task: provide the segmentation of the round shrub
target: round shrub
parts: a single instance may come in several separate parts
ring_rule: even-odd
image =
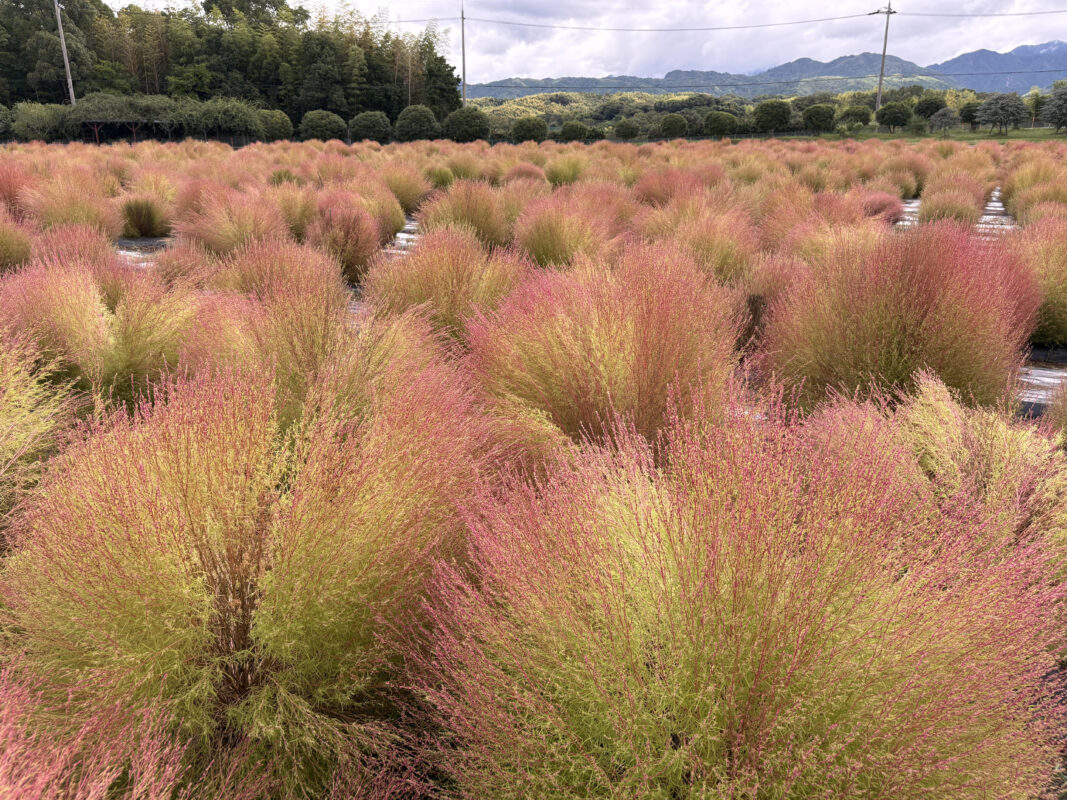
[[[736,116],[722,111],[713,111],[706,116],[704,122],[704,133],[709,136],[720,137],[729,136],[736,132],[738,123]]]
[[[1058,757],[1051,643],[1060,638],[1054,611],[1060,592],[1048,586],[1046,536],[1035,546],[991,545],[981,522],[966,514],[938,511],[916,490],[914,465],[871,410],[848,409],[837,426],[789,425],[776,414],[740,409],[707,435],[684,429],[671,435],[662,467],[645,442],[621,435],[618,453],[589,450],[534,487],[517,482],[483,495],[470,532],[476,582],[456,569],[443,569],[433,594],[438,613],[423,684],[447,735],[434,753],[460,798],[582,797],[587,798],[808,797],[981,798],[1044,792]]]
[[[269,142],[292,139],[294,130],[292,122],[285,112],[275,109],[263,109],[258,112],[264,131],[264,139]]]
[[[6,549],[3,533],[7,525],[9,513],[24,490],[33,485],[41,473],[44,460],[59,447],[60,435],[71,417],[67,390],[63,385],[51,386],[48,381],[55,368],[53,364],[42,364],[37,349],[24,337],[17,337],[9,333],[0,336],[0,384],[4,387],[0,395],[0,549]]]
[[[723,410],[734,361],[735,324],[733,298],[725,291],[708,282],[694,264],[671,248],[636,248],[625,255],[616,271],[592,267],[565,273],[550,272],[531,275],[514,290],[495,313],[467,324],[472,364],[483,386],[496,398],[543,413],[571,438],[607,436],[613,412],[620,412],[641,433],[652,438],[665,424],[672,404],[684,412],[698,404],[713,414]]]
[[[412,105],[403,109],[398,116],[394,128],[394,139],[399,142],[407,142],[439,138],[441,131],[440,127],[431,109],[423,105]]]
[[[424,304],[434,326],[454,335],[463,335],[467,318],[495,309],[528,269],[526,262],[515,254],[499,250],[488,256],[474,233],[462,228],[447,228],[425,234],[413,251],[404,258],[378,260],[371,268],[364,283],[364,297],[371,306],[389,313],[397,313]]]
[[[685,117],[679,114],[670,113],[664,116],[660,122],[659,129],[662,136],[666,138],[676,138],[684,136],[688,133],[688,123]]]
[[[323,110],[315,110],[305,113],[300,123],[299,132],[302,140],[318,140],[327,141],[333,139],[345,140],[347,133],[347,127],[343,119],[335,113]]]
[[[96,393],[102,402],[131,403],[178,365],[182,340],[195,322],[196,303],[187,289],[166,289],[159,278],[149,272],[136,272],[117,264],[104,265],[75,261],[63,263],[36,262],[9,276],[0,285],[0,316],[11,329],[33,343],[43,358],[55,365],[57,380],[72,380],[79,390]]]
[[[790,103],[780,100],[768,100],[758,104],[753,111],[753,118],[757,129],[764,133],[772,133],[788,129],[792,115]]]
[[[981,218],[981,208],[976,204],[972,195],[965,190],[953,189],[943,189],[923,193],[919,211],[919,222],[929,222],[939,220],[951,220],[967,225],[974,226]]]
[[[566,122],[562,125],[558,135],[558,140],[563,142],[584,141],[590,137],[590,129],[582,122],[575,120],[571,120]]]
[[[169,211],[161,199],[151,195],[140,194],[128,197],[122,201],[121,208],[124,221],[123,236],[134,238],[148,237],[155,238],[168,236],[171,232],[172,224]]]
[[[0,275],[16,268],[27,262],[31,258],[32,249],[30,235],[22,226],[0,215]]]
[[[798,392],[798,400],[810,407],[835,390],[845,394],[910,391],[919,372],[929,370],[972,404],[996,404],[1009,392],[1040,303],[1040,294],[1033,275],[1003,242],[984,242],[967,229],[947,223],[925,225],[904,234],[885,233],[871,244],[840,236],[824,258],[795,280],[770,311],[764,347],[768,367]]]
[[[418,214],[420,227],[426,231],[457,225],[472,230],[486,247],[503,246],[510,242],[512,235],[511,227],[505,214],[501,199],[493,189],[482,181],[461,180],[453,183],[446,193],[432,200],[421,208]]]
[[[1041,289],[1042,300],[1038,315],[1037,325],[1032,338],[1035,343],[1052,346],[1067,346],[1067,219],[1050,218],[1036,222],[1026,227],[1017,236],[1018,251],[1036,275]]]
[[[178,233],[183,237],[199,244],[215,254],[225,254],[248,242],[270,239],[288,239],[289,228],[279,209],[275,205],[263,202],[257,195],[232,191],[213,192],[204,196],[199,204],[199,210],[189,215],[175,226]]]
[[[490,129],[489,117],[477,107],[468,106],[453,111],[447,116],[443,125],[443,135],[447,138],[460,143],[465,143],[489,139]]]
[[[812,132],[817,134],[832,131],[834,127],[835,117],[835,111],[833,106],[828,104],[816,104],[804,109],[802,116],[806,127]]]
[[[340,262],[344,278],[353,284],[360,282],[373,256],[379,251],[381,244],[381,226],[357,194],[349,192],[336,191],[328,194],[320,199],[318,216],[308,227],[306,241],[310,244],[326,251]]]
[[[430,193],[434,188],[431,182],[418,171],[415,167],[403,164],[395,164],[384,167],[381,171],[381,175],[389,189],[393,193],[405,214],[412,214],[419,205]]]
[[[640,131],[636,123],[629,119],[623,119],[614,124],[614,136],[625,141],[631,140],[637,137]]]
[[[388,143],[392,136],[392,125],[384,112],[378,111],[368,111],[356,115],[349,123],[349,132],[353,142],[366,141],[374,141],[384,145]]]
[[[206,762],[227,762],[268,775],[276,797],[325,797],[339,774],[372,783],[380,769],[371,760],[388,746],[397,660],[387,638],[394,623],[420,617],[420,595],[436,558],[452,560],[464,550],[454,509],[477,477],[483,436],[467,390],[426,340],[396,329],[402,322],[366,327],[344,344],[309,396],[309,412],[293,442],[279,429],[270,375],[227,375],[177,383],[132,415],[113,415],[56,463],[34,506],[24,513],[1,583],[5,627],[17,634],[27,669],[55,693],[75,692],[85,715],[121,696],[149,711],[165,703],[182,735]]]
[[[593,255],[605,245],[607,237],[592,215],[582,214],[577,204],[564,197],[550,196],[531,203],[516,220],[515,231],[515,243],[539,265],[560,267],[569,265],[580,255]]]
[[[526,116],[515,120],[511,125],[510,134],[511,142],[520,143],[527,141],[542,142],[548,137],[548,126],[545,120],[540,117]]]

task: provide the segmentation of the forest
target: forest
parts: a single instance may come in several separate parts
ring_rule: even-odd
[[[76,98],[96,93],[157,96],[196,100],[231,97],[261,108],[281,110],[297,123],[307,111],[326,110],[347,119],[360,112],[381,111],[394,120],[406,105],[428,105],[440,119],[459,106],[458,77],[442,52],[441,31],[432,23],[419,33],[397,35],[379,20],[342,7],[332,16],[290,6],[283,0],[206,0],[199,6],[151,12],[132,4],[115,13],[100,0],[68,0],[63,5],[63,22]],[[10,107],[22,101],[56,105],[68,101],[53,5],[49,0],[0,0],[0,104]]]

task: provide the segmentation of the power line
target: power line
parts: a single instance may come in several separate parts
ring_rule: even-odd
[[[1022,17],[1067,14],[1067,9],[1024,12],[956,13],[898,12],[902,16],[925,17],[958,18],[988,18],[1011,17]]]
[[[619,32],[702,32],[744,30],[812,24],[864,18],[869,14],[858,14],[780,22],[761,23],[741,25],[655,28],[645,27],[610,27],[526,22],[466,16],[466,20],[482,23],[532,28],[588,31]]]

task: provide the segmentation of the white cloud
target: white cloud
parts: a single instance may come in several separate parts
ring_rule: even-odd
[[[673,69],[748,73],[802,57],[828,61],[843,55],[881,51],[884,16],[865,16],[859,19],[740,31],[648,33],[535,29],[468,21],[466,26],[468,79],[472,83],[515,77],[545,77],[627,75],[658,77]],[[850,0],[815,5],[783,0],[740,0],[736,2],[707,2],[688,0],[653,5],[626,0],[620,3],[547,0],[470,0],[465,7],[469,17],[597,27],[661,28],[740,25],[862,14],[872,11],[884,0]],[[1067,26],[1067,15],[965,19],[914,17],[900,12],[891,20],[889,53],[926,66],[977,49],[1005,51],[1021,44],[1036,44],[1060,37]],[[1067,0],[898,0],[893,7],[901,12],[942,13],[997,13],[1041,11],[1067,7]],[[393,19],[458,16],[459,0],[420,0],[393,4],[389,9]],[[452,60],[458,64],[460,47],[458,23],[448,22]],[[382,8],[375,3],[358,3],[360,10],[371,13]]]

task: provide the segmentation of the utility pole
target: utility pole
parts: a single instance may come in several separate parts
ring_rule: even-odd
[[[408,90],[408,100],[407,105],[410,106],[412,98],[412,80],[411,47],[408,47],[407,60],[408,61],[407,68]]]
[[[884,14],[886,17],[885,30],[881,63],[875,107],[876,112],[881,107],[882,103],[883,83],[884,79],[890,17],[897,12],[892,9],[891,0],[889,1],[886,7],[870,13],[870,15],[877,15]]]
[[[65,38],[61,17],[61,9],[59,0],[54,0],[54,6],[58,30],[65,70],[71,106],[73,107],[76,103],[74,90]]]
[[[461,40],[462,62],[462,74],[461,78],[462,84],[462,103],[465,107],[467,98],[466,58],[465,41],[465,13],[463,0],[461,0]]]

